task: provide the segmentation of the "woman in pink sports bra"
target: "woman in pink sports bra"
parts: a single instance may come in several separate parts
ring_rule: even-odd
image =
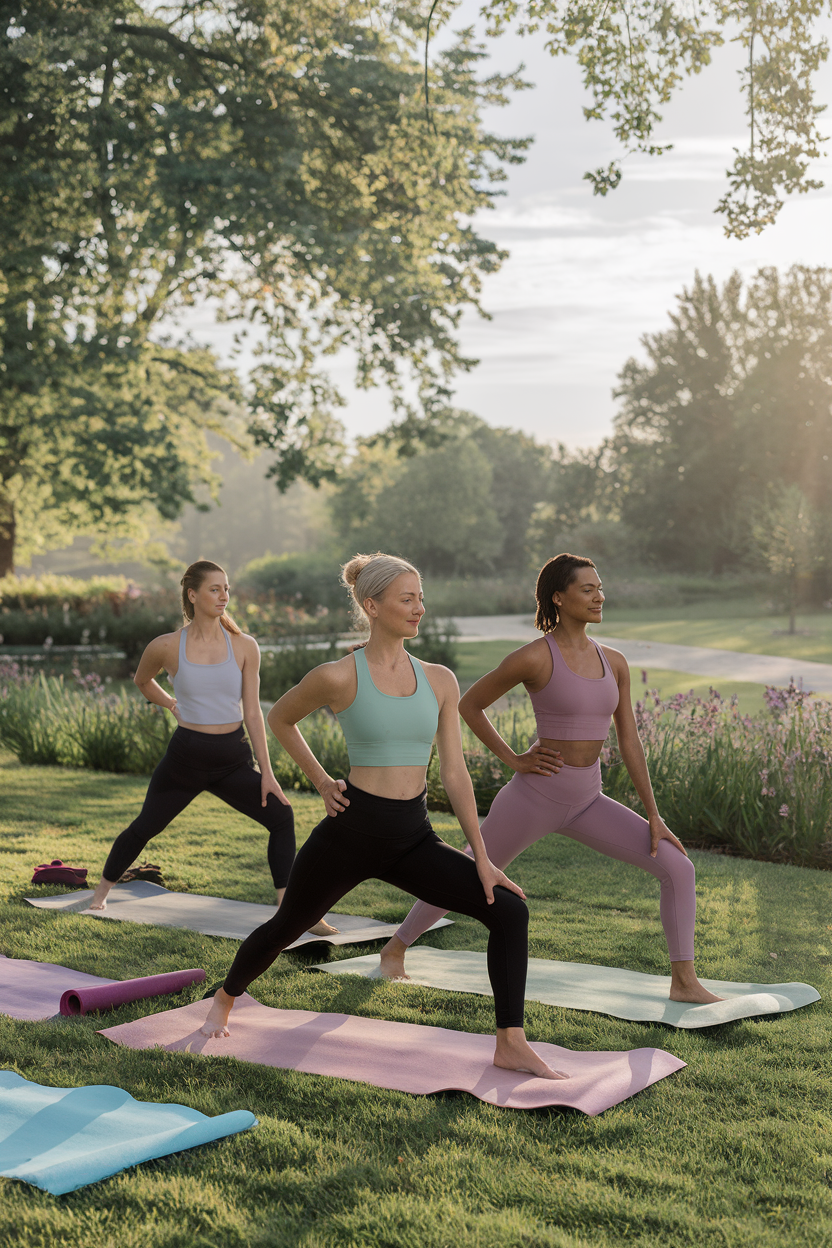
[[[705,1004],[719,999],[699,982],[694,967],[695,870],[683,847],[659,815],[631,705],[629,668],[622,654],[587,637],[585,625],[601,621],[604,593],[593,561],[564,553],[548,561],[540,572],[536,588],[537,612],[534,625],[546,635],[513,652],[494,670],[477,681],[459,702],[460,714],[486,746],[517,773],[497,795],[480,830],[490,859],[502,871],[525,849],[553,831],[564,834],[612,858],[638,866],[661,880],[660,913],[672,967],[670,999]],[[535,710],[538,739],[524,754],[517,755],[496,731],[485,710],[520,682],[525,685]],[[601,793],[600,754],[614,716],[620,753],[649,818],[642,817]],[[404,960],[407,947],[442,915],[440,910],[419,901],[381,953],[381,971],[387,978],[406,978]]]

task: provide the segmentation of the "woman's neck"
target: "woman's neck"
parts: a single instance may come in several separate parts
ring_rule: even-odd
[[[196,612],[189,626],[194,637],[202,640],[211,641],[217,640],[224,632],[219,618],[206,616]]]
[[[367,658],[378,665],[393,668],[397,667],[401,662],[409,660],[405,651],[402,637],[384,632],[377,628],[371,630],[370,637],[365,647],[365,654]]]
[[[553,634],[558,642],[564,644],[567,648],[584,649],[592,643],[586,633],[587,622],[561,618],[558,625]]]

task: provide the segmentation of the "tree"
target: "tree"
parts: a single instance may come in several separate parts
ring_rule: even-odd
[[[494,428],[469,412],[449,409],[435,414],[427,429],[429,438],[418,439],[396,422],[379,434],[365,440],[335,486],[329,506],[343,545],[366,550],[394,539],[430,572],[438,574],[517,570],[527,564],[526,533],[536,504],[547,495],[552,465],[552,450],[513,428]]]
[[[35,510],[46,527],[113,531],[150,504],[173,515],[209,477],[203,431],[224,428],[223,413],[243,403],[255,443],[274,452],[272,472],[281,489],[300,476],[314,483],[335,474],[341,452],[338,395],[319,366],[320,356],[349,346],[357,354],[360,385],[387,383],[400,406],[409,371],[427,408],[444,398],[452,371],[466,365],[454,334],[464,306],[477,303],[480,278],[500,263],[502,253],[468,224],[474,211],[490,202],[506,161],[519,160],[525,143],[495,138],[479,122],[482,105],[504,103],[516,77],[476,77],[481,54],[465,33],[432,66],[434,108],[442,127],[425,118],[419,46],[425,17],[394,1],[380,14],[369,0],[200,0],[151,8],[134,0],[33,0],[25,5],[0,3],[0,221],[4,242],[0,290],[2,349],[0,440],[0,575],[11,567],[16,539],[28,540]],[[178,311],[203,298],[256,339],[257,365],[244,382],[205,352],[163,336]]]
[[[745,288],[736,273],[720,289],[712,278],[698,277],[680,296],[668,330],[642,338],[648,360],[628,360],[615,395],[622,400],[613,435],[601,452],[618,488],[605,496],[610,510],[641,536],[654,559],[665,566],[720,572],[752,556],[751,521],[760,499],[787,486],[799,486],[812,506],[828,515],[832,496],[832,270],[795,267],[782,276],[774,268],[761,269]]]
[[[828,40],[817,33],[817,25],[830,7],[828,0],[711,0],[693,6],[681,0],[606,0],[588,5],[584,0],[485,0],[483,11],[490,20],[491,33],[496,34],[515,18],[522,34],[544,32],[551,55],[575,54],[594,103],[583,110],[587,119],[602,119],[609,111],[616,136],[628,154],[638,151],[659,156],[673,146],[656,144],[653,130],[662,117],[660,112],[684,77],[701,72],[710,62],[712,49],[731,39],[747,50],[747,64],[741,75],[749,128],[748,149],[735,149],[735,161],[728,173],[729,189],[715,209],[724,215],[726,235],[742,238],[774,222],[787,195],[819,188],[823,184],[807,175],[812,161],[820,157],[823,139],[817,121],[825,106],[815,103],[811,78],[828,58]],[[595,194],[605,195],[621,183],[622,163],[616,159],[608,167],[586,173]]]
[[[754,546],[768,569],[782,586],[789,616],[789,634],[796,633],[796,613],[806,584],[828,560],[828,534],[822,520],[797,485],[770,490],[767,497],[757,508],[753,531]]]

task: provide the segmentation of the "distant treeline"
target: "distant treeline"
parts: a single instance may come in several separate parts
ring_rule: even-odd
[[[434,426],[436,445],[405,455],[393,431],[365,442],[337,484],[329,506],[343,550],[385,548],[404,553],[433,575],[469,575],[513,571],[538,564],[555,551],[569,549],[623,565],[719,574],[742,568],[759,568],[825,583],[832,559],[832,270],[795,268],[782,277],[774,269],[761,270],[745,289],[736,273],[720,288],[712,278],[699,277],[679,298],[667,330],[642,338],[647,360],[630,359],[621,372],[616,395],[621,404],[612,435],[595,448],[576,452],[543,445],[515,430],[492,428],[471,414],[451,411]]]

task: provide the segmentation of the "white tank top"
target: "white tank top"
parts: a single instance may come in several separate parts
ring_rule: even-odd
[[[242,720],[242,673],[236,661],[228,632],[223,629],[228,651],[226,660],[217,664],[194,664],[185,657],[187,628],[183,628],[180,633],[178,670],[172,681],[179,714],[186,723],[213,725],[232,723]]]

